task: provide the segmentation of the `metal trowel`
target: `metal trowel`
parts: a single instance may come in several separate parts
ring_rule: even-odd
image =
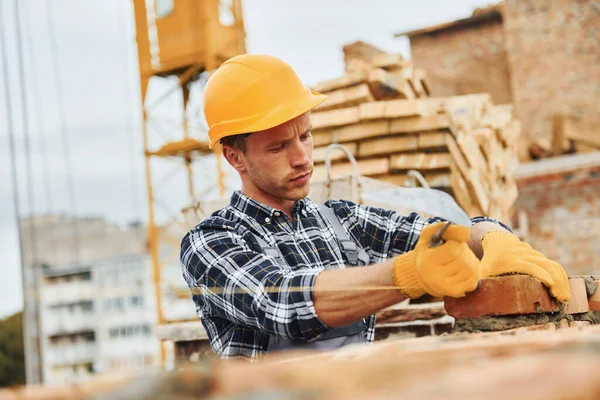
[[[448,222],[430,239],[429,247],[437,247],[443,244],[444,240],[441,237],[444,232],[452,223],[468,227],[471,227],[471,220],[461,207],[455,202],[454,198],[447,193],[440,190],[420,187],[399,187],[390,189],[363,194],[362,197],[367,200],[392,206],[400,206],[418,212],[423,212],[446,220]]]

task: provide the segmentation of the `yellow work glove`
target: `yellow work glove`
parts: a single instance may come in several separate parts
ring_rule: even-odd
[[[484,235],[482,240],[483,256],[481,262],[482,278],[513,273],[525,274],[536,278],[543,282],[550,290],[551,294],[560,301],[567,301],[571,297],[567,274],[560,264],[548,259],[541,253],[532,249],[530,245],[522,241],[514,234],[503,231],[492,231]]]
[[[474,291],[477,287],[480,276],[480,262],[467,245],[470,235],[470,228],[451,224],[441,237],[447,242],[438,247],[430,248],[429,243],[432,236],[442,228],[445,223],[438,223],[426,227],[422,231],[414,249],[409,252],[396,257],[393,266],[393,274],[395,284],[403,294],[411,298],[417,298],[427,293],[436,297],[446,296],[457,297],[463,297],[466,293]]]

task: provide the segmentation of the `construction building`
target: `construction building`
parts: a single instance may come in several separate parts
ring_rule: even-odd
[[[93,374],[101,372],[127,370],[151,366],[157,362],[158,343],[155,337],[156,313],[150,262],[147,251],[146,226],[135,224],[123,228],[111,224],[100,218],[75,218],[53,215],[27,218],[21,222],[23,231],[34,235],[24,235],[23,242],[24,267],[29,274],[24,286],[26,292],[25,327],[25,340],[29,347],[26,356],[28,382],[36,382],[54,386],[85,381]]]
[[[374,346],[354,346],[331,352],[274,355],[275,361],[250,366],[234,361],[177,369],[172,375],[142,376],[138,380],[100,378],[86,391],[130,398],[133,392],[143,398],[229,397],[392,398],[596,398],[600,391],[598,361],[600,313],[600,287],[597,237],[600,232],[599,190],[600,144],[594,146],[599,131],[586,131],[598,118],[599,89],[597,13],[594,2],[510,0],[474,12],[470,18],[398,34],[410,37],[413,57],[410,61],[360,41],[344,47],[345,69],[341,77],[316,84],[314,89],[329,96],[312,114],[315,168],[309,197],[318,203],[334,197],[391,209],[363,195],[400,186],[428,186],[448,192],[468,215],[490,215],[508,224],[518,236],[566,268],[572,299],[560,305],[539,280],[520,274],[483,279],[476,291],[462,298],[426,298],[405,301],[378,312]],[[176,45],[191,38],[178,20],[194,9],[190,0],[152,3],[135,0],[142,98],[150,227],[117,228],[103,221],[40,216],[23,222],[26,288],[34,288],[35,296],[26,296],[26,339],[28,374],[45,383],[68,383],[86,379],[90,375],[165,361],[165,352],[154,338],[174,343],[175,361],[182,364],[216,357],[180,276],[176,250],[183,230],[229,202],[228,195],[209,201],[201,200],[190,165],[201,156],[212,156],[205,143],[190,133],[186,113],[191,84],[197,84],[223,60],[244,51],[240,2],[207,2],[195,17],[210,16],[203,39],[188,47]],[[189,201],[167,227],[159,225],[155,218],[157,185],[150,166],[165,159],[176,160],[187,171]],[[153,122],[150,111],[171,93],[181,93],[183,128],[172,141],[150,144],[148,130]],[[176,76],[177,83],[155,103],[145,104],[150,81]],[[85,386],[69,385],[56,392],[68,397]],[[221,19],[224,3],[233,17]],[[22,398],[36,398],[34,391],[24,390]]]
[[[516,118],[522,123],[523,141],[520,153],[521,160],[529,160],[528,145],[535,142],[549,147],[553,134],[553,118],[558,112],[591,126],[600,124],[600,47],[597,1],[570,1],[506,0],[495,5],[475,10],[470,17],[437,25],[399,33],[394,36],[406,36],[410,39],[411,58],[415,65],[427,71],[432,96],[445,96],[489,92],[496,104],[513,104]],[[582,142],[581,148],[587,148]]]

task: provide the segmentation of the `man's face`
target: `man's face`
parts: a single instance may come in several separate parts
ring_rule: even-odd
[[[313,168],[312,156],[313,144],[309,114],[304,114],[296,118],[276,127],[263,131],[251,134],[247,139],[247,147],[244,156],[247,176],[254,186],[263,194],[273,198],[287,200],[296,201],[307,196],[310,188],[309,183]]]

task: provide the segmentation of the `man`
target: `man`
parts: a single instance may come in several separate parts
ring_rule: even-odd
[[[207,331],[212,348],[223,358],[239,357],[254,360],[268,352],[294,348],[332,349],[349,344],[374,341],[375,312],[403,300],[424,295],[461,297],[476,288],[481,278],[509,273],[523,273],[539,278],[559,301],[569,300],[570,294],[567,277],[562,267],[521,241],[499,222],[483,217],[474,218],[472,228],[451,225],[442,236],[446,243],[438,247],[428,247],[429,238],[444,224],[440,218],[423,219],[415,213],[405,216],[387,210],[372,208],[345,201],[328,201],[324,208],[308,199],[313,147],[309,112],[327,98],[305,87],[291,67],[275,57],[263,55],[241,55],[228,60],[208,80],[204,93],[204,110],[209,127],[210,147],[221,142],[223,155],[240,176],[243,188],[232,195],[230,205],[202,221],[183,238],[181,248],[183,274],[192,292],[197,312]],[[356,249],[366,255],[360,263],[347,254]],[[341,229],[348,240],[339,239]],[[349,264],[362,265],[358,268],[346,268]],[[342,228],[333,229],[338,220]]]

